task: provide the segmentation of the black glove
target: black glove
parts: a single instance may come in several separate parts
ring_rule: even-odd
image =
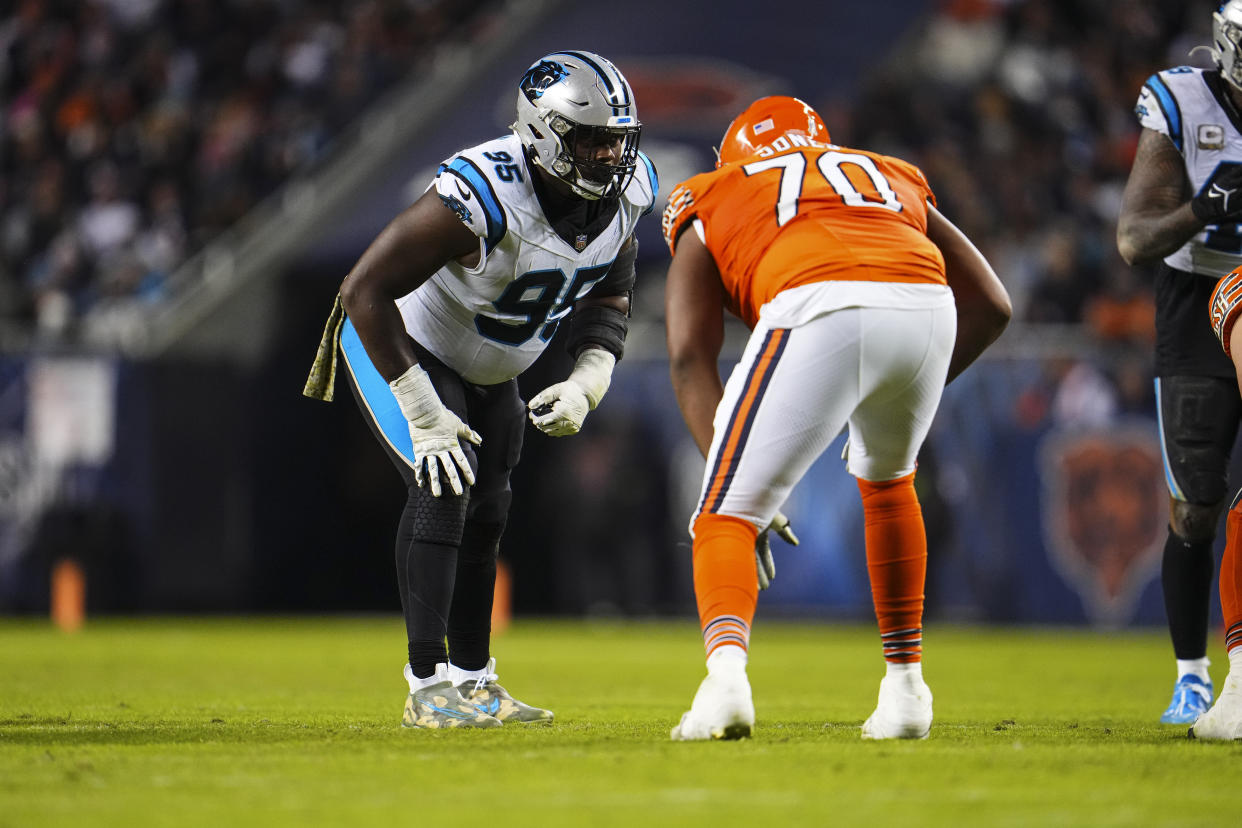
[[[1215,224],[1236,221],[1242,218],[1242,164],[1226,162],[1220,165],[1198,193],[1190,201],[1191,210],[1197,218],[1206,224]]]

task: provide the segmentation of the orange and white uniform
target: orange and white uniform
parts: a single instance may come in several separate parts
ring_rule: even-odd
[[[1234,654],[1242,652],[1242,490],[1235,497],[1228,513],[1226,543],[1220,567],[1219,590],[1225,629],[1225,645],[1231,661],[1231,677],[1233,670],[1232,663],[1236,657],[1242,667],[1242,656]],[[1210,323],[1226,354],[1232,358],[1230,339],[1233,328],[1242,314],[1242,266],[1220,279],[1213,292],[1209,306]]]
[[[693,177],[672,191],[663,219],[663,232],[671,253],[680,234],[693,224],[716,261],[728,298],[728,309],[753,329],[762,307],[784,290],[816,282],[839,281],[945,285],[944,264],[940,251],[927,239],[927,201],[936,202],[920,169],[899,159],[870,152],[802,140],[803,147],[735,163]],[[837,291],[846,302],[855,292],[843,288]]]
[[[1242,267],[1239,267],[1220,279],[1213,291],[1209,304],[1209,321],[1227,356],[1231,356],[1230,336],[1239,316],[1242,315]]]
[[[801,476],[848,422],[850,430],[849,472],[867,481],[887,481],[910,475],[939,402],[956,333],[956,316],[940,250],[926,237],[928,202],[935,199],[921,171],[906,161],[870,152],[794,138],[800,146],[750,157],[691,178],[673,190],[663,217],[663,232],[672,251],[682,232],[698,233],[719,269],[728,308],[753,330],[744,354],[729,378],[714,421],[714,438],[702,494],[692,524],[703,512],[739,517],[763,529]]]

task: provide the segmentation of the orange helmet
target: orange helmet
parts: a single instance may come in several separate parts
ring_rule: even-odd
[[[781,143],[789,146],[773,146],[782,137],[791,133],[804,139],[811,139],[818,143],[828,143],[830,139],[828,130],[821,118],[810,105],[797,98],[788,96],[769,96],[758,99],[733,120],[726,130],[718,154],[717,169],[723,164],[738,161],[759,152],[761,148],[770,146],[779,152],[802,143],[795,138],[793,143],[788,138]]]

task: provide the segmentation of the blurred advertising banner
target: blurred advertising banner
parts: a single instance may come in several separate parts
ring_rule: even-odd
[[[0,611],[44,611],[53,564],[69,555],[83,561],[90,612],[398,610],[392,583],[392,540],[405,489],[347,397],[327,406],[297,397],[304,358],[295,364],[251,377],[220,365],[138,365],[91,359],[26,358],[0,361]],[[1153,408],[1119,398],[1083,366],[1053,372],[1039,359],[980,362],[948,387],[915,476],[929,539],[928,620],[1111,627],[1163,624],[1159,573],[1168,503]],[[694,613],[688,521],[697,497],[704,463],[680,418],[664,360],[637,356],[620,363],[607,399],[580,435],[559,441],[530,430],[514,481],[514,504],[500,553],[513,574],[515,614],[638,616]],[[802,541],[797,549],[774,541],[778,577],[759,600],[765,615],[871,621],[859,491],[841,459],[839,437],[794,490],[784,507]],[[530,379],[536,386],[564,373],[564,365],[551,363]]]
[[[111,458],[115,444],[115,413],[116,367],[112,359],[75,357],[71,358],[39,358],[31,361],[28,372],[28,435],[35,463],[61,469],[71,464],[102,466]]]
[[[30,592],[41,592],[42,579],[53,560],[34,561],[46,552],[58,559],[87,552],[81,541],[72,525],[77,515],[99,511],[109,500],[103,490],[105,475],[115,455],[118,361],[111,357],[74,356],[5,357],[0,370],[0,602],[19,605],[33,598]],[[45,543],[53,537],[59,538],[50,549]],[[40,585],[31,584],[36,576]]]

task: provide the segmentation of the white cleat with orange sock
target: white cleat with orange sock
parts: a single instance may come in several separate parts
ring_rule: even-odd
[[[1242,740],[1242,674],[1232,668],[1224,683],[1221,693],[1211,708],[1197,718],[1190,729],[1188,735],[1193,738],[1215,740]]]
[[[924,739],[928,736],[933,717],[932,694],[922,677],[921,664],[897,664],[889,663],[887,675],[881,681],[876,709],[862,726],[862,739]]]
[[[671,732],[671,739],[677,741],[710,740],[728,740],[746,738],[752,734],[755,718],[751,689],[746,672],[746,652],[737,646],[723,646],[716,649],[707,660],[708,675],[700,685],[689,711],[683,714],[679,723]]]

